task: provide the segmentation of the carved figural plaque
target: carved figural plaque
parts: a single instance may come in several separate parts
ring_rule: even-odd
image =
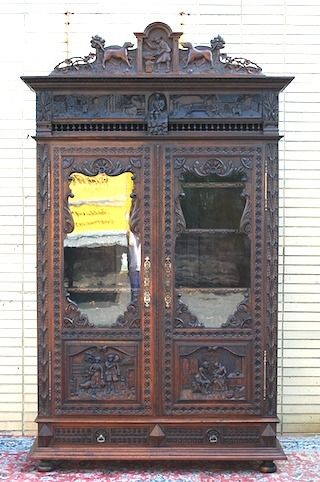
[[[246,348],[243,346],[181,346],[179,355],[180,385],[179,402],[211,401],[216,400],[222,401],[235,400],[245,400],[247,396],[246,375]]]
[[[128,346],[122,347],[104,345],[106,346],[89,346],[85,348],[80,347],[76,348],[71,348],[68,355],[69,363],[69,398],[73,400],[86,400],[115,401],[120,400],[135,401],[137,396],[137,353],[136,346]]]
[[[135,34],[137,46],[134,50],[134,42],[126,41],[121,45],[110,45],[99,35],[94,35],[91,39],[91,47],[96,52],[91,52],[87,55],[74,57],[64,60],[57,65],[52,73],[53,75],[70,73],[74,74],[105,75],[109,76],[116,75],[141,75],[145,76],[156,75],[164,76],[172,74],[192,75],[197,74],[220,74],[229,73],[251,75],[257,75],[261,73],[261,68],[249,60],[239,57],[233,58],[220,51],[225,47],[225,40],[219,34],[210,40],[208,45],[194,45],[188,41],[181,42],[179,47],[179,43],[182,32],[173,32],[169,26],[160,22],[156,22],[147,26],[144,32]]]

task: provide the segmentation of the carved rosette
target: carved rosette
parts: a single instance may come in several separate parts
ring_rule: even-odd
[[[39,144],[38,149],[38,203],[37,208],[39,221],[37,235],[38,246],[37,253],[38,275],[37,279],[38,291],[38,374],[39,391],[38,393],[39,405],[39,414],[44,416],[49,414],[49,367],[48,324],[49,323],[48,316],[48,224],[49,202],[49,177],[50,165],[48,149],[48,145],[44,144]]]
[[[278,292],[277,278],[278,268],[278,145],[270,143],[266,147],[267,185],[267,205],[266,228],[267,250],[267,271],[266,275],[267,283],[267,302],[266,306],[267,312],[267,348],[266,352],[267,360],[267,370],[266,375],[267,385],[266,389],[267,401],[267,414],[273,417],[276,413],[277,381],[277,360],[275,354],[277,351],[277,326]]]

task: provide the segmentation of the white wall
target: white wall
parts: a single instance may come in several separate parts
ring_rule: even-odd
[[[285,432],[320,432],[320,299],[319,295],[320,269],[320,19],[319,0],[219,0],[213,1],[174,0],[126,2],[119,0],[115,2],[78,0],[73,2],[42,0],[18,1],[2,0],[0,6],[0,60],[1,64],[0,119],[0,430],[29,434],[35,432],[36,398],[36,338],[35,175],[35,143],[31,137],[35,131],[35,97],[20,80],[19,75],[47,75],[56,64],[68,56],[88,54],[91,36],[98,32],[110,45],[133,39],[132,31],[143,31],[148,23],[159,20],[168,23],[174,30],[185,31],[184,39],[196,43],[207,43],[219,33],[225,38],[227,53],[249,58],[262,66],[266,75],[295,75],[296,79],[281,97],[281,128],[285,136],[280,148],[280,213],[279,346],[279,413],[281,417],[281,429]]]

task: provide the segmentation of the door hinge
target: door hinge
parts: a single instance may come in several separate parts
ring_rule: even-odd
[[[49,401],[51,401],[52,397],[52,373],[51,375],[52,367],[52,354],[50,350],[48,353],[48,389]]]
[[[172,265],[170,257],[166,257],[164,266],[165,268],[165,294],[164,298],[165,308],[170,310],[172,301],[171,288],[172,268]]]
[[[48,163],[48,167],[47,182],[47,190],[48,206],[48,210],[50,210],[51,206],[51,174],[50,163]]]
[[[146,256],[144,262],[144,276],[143,280],[144,290],[144,304],[146,308],[149,308],[151,303],[151,261],[149,256]]]
[[[263,355],[263,399],[266,400],[267,396],[267,354],[266,350],[264,350]]]
[[[264,182],[264,210],[267,211],[268,207],[268,163],[266,159],[265,163],[265,167]]]

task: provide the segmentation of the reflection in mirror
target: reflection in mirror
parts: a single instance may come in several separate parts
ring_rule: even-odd
[[[177,237],[175,248],[176,264],[176,289],[179,302],[185,304],[198,322],[198,326],[213,327],[222,327],[235,312],[246,296],[250,285],[250,240],[247,235],[240,230],[240,222],[245,206],[244,183],[236,179],[220,178],[213,176],[200,177],[189,173],[180,176],[182,194],[180,203],[186,226],[184,230]],[[184,325],[179,317],[180,326]]]
[[[79,173],[71,174],[70,188],[73,195],[69,197],[68,203],[74,222],[74,230],[68,234],[64,242],[64,260],[65,286],[71,300],[75,302],[83,314],[87,315],[89,322],[97,326],[113,326],[126,310],[129,304],[137,301],[140,285],[141,248],[139,238],[130,229],[130,216],[132,212],[134,198],[132,194],[134,189],[132,173],[123,173],[117,176],[109,176],[102,173],[92,177]]]

